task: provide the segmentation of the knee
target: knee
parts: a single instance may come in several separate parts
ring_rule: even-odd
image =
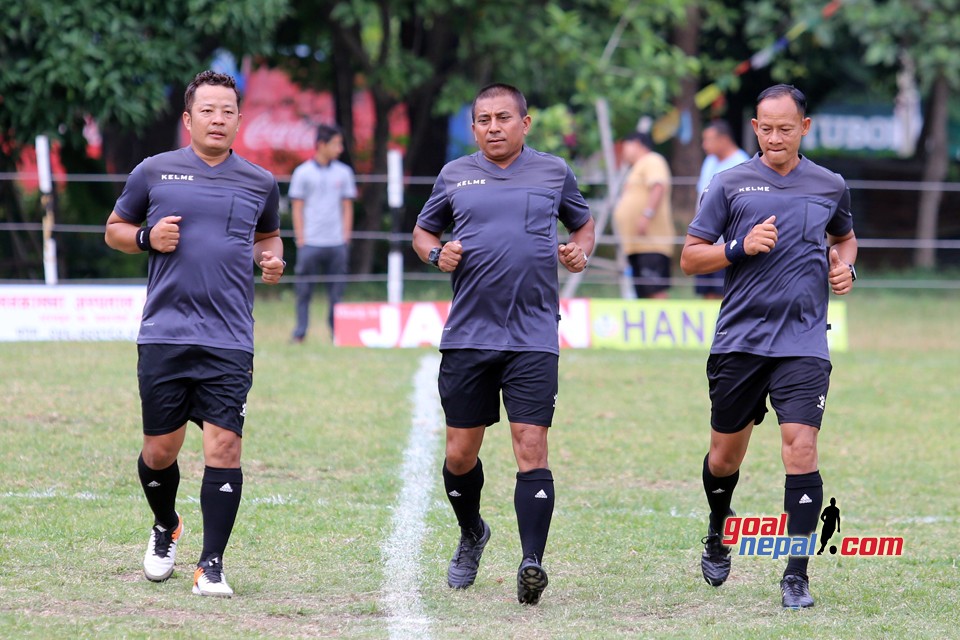
[[[800,439],[789,442],[783,442],[782,455],[784,463],[790,473],[804,473],[816,470],[818,455],[815,440]]]
[[[231,431],[221,430],[217,437],[208,442],[204,448],[205,465],[220,468],[235,468],[240,466],[242,440],[237,434]]]
[[[723,478],[732,475],[738,471],[742,463],[742,459],[729,453],[724,453],[711,451],[708,460],[708,467],[711,474],[717,478]]]
[[[454,475],[463,475],[471,471],[477,465],[478,455],[474,453],[452,448],[448,446],[446,452],[446,457],[445,464],[450,473]]]
[[[141,453],[143,460],[147,467],[154,470],[161,470],[170,467],[177,459],[179,450],[161,443],[145,441]]]

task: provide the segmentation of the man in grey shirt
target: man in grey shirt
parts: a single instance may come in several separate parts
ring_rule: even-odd
[[[331,280],[327,283],[329,306],[327,319],[331,337],[333,333],[334,306],[342,299],[348,267],[348,251],[353,225],[353,201],[357,195],[354,173],[349,166],[338,160],[344,149],[342,130],[333,125],[321,124],[317,131],[315,156],[296,168],[292,176],[288,195],[291,200],[293,223],[297,252],[295,272],[298,277],[296,285],[296,325],[292,337],[293,342],[302,344],[308,329],[309,309],[314,283],[311,279],[324,274]]]
[[[785,481],[784,503],[789,536],[808,536],[815,532],[824,493],[818,465],[817,440],[828,391],[831,366],[826,337],[828,294],[849,294],[856,276],[857,241],[853,230],[849,191],[843,178],[799,155],[800,142],[811,126],[803,93],[790,85],[776,85],[759,94],[753,126],[761,151],[752,159],[716,175],[702,195],[699,210],[689,226],[680,266],[688,275],[713,272],[725,266],[724,296],[707,366],[712,413],[710,448],[703,465],[702,482],[711,513],[700,566],[706,582],[719,587],[730,573],[729,549],[720,539],[752,431],[764,418],[768,395],[780,423]],[[786,608],[806,608],[815,604],[809,590],[807,556],[790,556],[781,581],[782,606]],[[714,244],[723,235],[726,244]]]
[[[204,469],[199,499],[203,523],[203,546],[194,575],[194,595],[228,597],[234,595],[223,572],[223,556],[237,516],[243,485],[240,457],[247,398],[253,379],[253,264],[260,266],[264,284],[277,284],[285,267],[279,224],[277,182],[270,173],[233,153],[231,147],[240,125],[240,96],[233,77],[207,70],[197,75],[186,90],[183,122],[190,134],[190,146],[147,158],[133,170],[106,224],[105,241],[112,248],[130,254],[149,252],[147,294],[138,341],[138,374],[144,436],[138,467],[139,480],[154,517],[143,564],[145,576],[152,581],[165,582],[174,572],[177,546],[185,529],[175,506],[180,477],[177,459],[186,435],[188,420],[202,427]]]
[[[533,150],[524,144],[531,121],[523,94],[513,86],[496,83],[481,90],[473,102],[473,131],[480,151],[448,163],[441,172],[413,230],[413,246],[421,259],[452,275],[453,299],[442,337],[439,389],[446,420],[446,456],[442,472],[445,489],[460,526],[460,542],[448,568],[448,586],[464,590],[475,582],[482,553],[490,537],[490,528],[480,515],[480,497],[484,479],[479,453],[486,428],[500,420],[500,393],[507,412],[518,469],[514,501],[523,556],[517,574],[518,601],[523,604],[537,605],[549,579],[542,563],[554,505],[554,483],[547,459],[547,433],[552,421],[558,388],[559,322],[558,263],[571,272],[583,271],[594,244],[594,223],[571,170],[561,158]],[[557,221],[571,231],[568,242],[559,243]],[[443,243],[440,236],[452,225],[452,241]]]

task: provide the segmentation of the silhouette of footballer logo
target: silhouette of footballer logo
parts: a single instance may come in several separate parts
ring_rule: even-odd
[[[821,556],[827,543],[835,531],[840,533],[840,511],[836,504],[836,499],[831,497],[829,506],[825,507],[819,518],[823,523],[820,536],[821,543],[820,548],[816,553]],[[831,545],[829,549],[830,553],[835,555],[837,551],[836,545]]]

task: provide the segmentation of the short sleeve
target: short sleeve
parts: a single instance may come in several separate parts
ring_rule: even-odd
[[[287,194],[289,198],[300,200],[305,199],[307,195],[307,177],[305,165],[299,165],[294,171],[291,177],[290,185]]]
[[[257,233],[268,233],[280,229],[279,204],[279,188],[277,183],[274,179],[272,187],[268,195],[264,205],[263,211],[257,222],[256,229]]]
[[[122,192],[115,205],[114,210],[124,220],[132,223],[139,224],[146,220],[149,206],[149,187],[145,173],[144,164],[140,163],[130,174]]]
[[[579,189],[576,177],[572,170],[564,162],[566,169],[566,174],[562,191],[559,212],[559,219],[568,230],[575,231],[587,223],[591,216],[589,208]]]
[[[442,172],[435,183],[431,194],[417,218],[417,226],[433,233],[439,233],[448,228],[453,221],[452,210],[448,199]]]

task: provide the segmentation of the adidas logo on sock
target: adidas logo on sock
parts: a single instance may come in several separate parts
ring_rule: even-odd
[[[225,484],[221,486],[219,490],[220,492],[231,493],[234,491],[229,483],[225,483]]]
[[[548,499],[548,496],[543,489],[541,489],[535,494],[534,498],[541,499]]]
[[[799,501],[799,504],[807,504],[812,503],[812,499],[806,494],[803,494]]]
[[[452,497],[461,497],[462,493],[461,495],[457,490],[450,491],[448,495]]]
[[[147,486],[151,488],[155,488],[161,486],[161,483],[158,482],[154,480],[154,481],[149,482]]]
[[[721,488],[719,488],[714,490],[710,493],[715,494],[720,494],[725,493],[725,490]]]

